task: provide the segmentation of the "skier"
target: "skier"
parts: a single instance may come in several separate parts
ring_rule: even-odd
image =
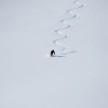
[[[55,51],[53,50],[51,50],[50,55],[52,58],[55,54]]]

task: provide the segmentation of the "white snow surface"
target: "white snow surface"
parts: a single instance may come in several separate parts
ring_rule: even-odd
[[[74,27],[63,31],[71,36],[61,41],[60,42],[77,52],[64,56],[66,57],[46,57],[50,52],[54,48],[59,55],[61,47],[52,43],[52,41],[56,39],[61,35],[54,33],[54,31],[65,26],[59,21],[69,16],[64,12],[74,7],[73,0],[0,0],[0,108],[108,108],[108,0],[79,0],[80,3],[84,3],[86,5],[84,7],[74,11],[78,16],[76,19],[67,21],[70,25],[74,23]]]

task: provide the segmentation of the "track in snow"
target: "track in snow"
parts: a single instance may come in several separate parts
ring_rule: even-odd
[[[77,52],[76,50],[73,50],[69,47],[64,44],[63,44],[58,41],[63,40],[71,36],[67,34],[62,32],[63,30],[71,28],[71,27],[74,27],[74,25],[72,26],[68,23],[66,21],[68,20],[77,18],[78,15],[75,13],[74,14],[74,10],[76,10],[81,8],[85,5],[83,4],[81,4],[79,0],[76,0],[72,2],[77,6],[74,8],[70,9],[65,12],[69,14],[73,14],[71,17],[64,19],[61,20],[59,21],[65,25],[67,26],[64,27],[56,30],[53,32],[60,34],[60,36],[63,36],[52,41],[53,44],[57,44],[56,45],[61,47],[61,51],[60,49],[61,54],[60,55],[56,55],[53,57],[64,57],[69,54],[71,54]],[[68,48],[70,48],[70,51],[66,52],[64,51]]]

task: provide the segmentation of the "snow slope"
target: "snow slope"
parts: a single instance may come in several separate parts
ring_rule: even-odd
[[[72,36],[60,42],[70,47],[74,50],[78,51],[65,57],[55,58],[47,58],[46,55],[54,48],[58,53],[61,48],[51,42],[59,37],[54,31],[60,27],[65,26],[60,24],[60,20],[67,17],[65,11],[73,7],[73,0],[42,0],[1,0],[0,3],[0,108],[108,108],[108,70],[108,29],[107,31],[108,25],[108,16],[107,12],[108,8],[108,0],[78,0],[82,3],[86,3],[86,6],[74,12],[80,16],[73,21],[71,20],[68,22],[71,24],[75,23],[75,27],[66,31],[65,32]]]

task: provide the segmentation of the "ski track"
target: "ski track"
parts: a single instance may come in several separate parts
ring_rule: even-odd
[[[70,29],[68,28],[73,27],[68,23],[66,22],[67,20],[74,19],[78,16],[75,12],[74,14],[74,10],[76,10],[81,8],[85,5],[83,3],[81,4],[79,0],[76,0],[72,2],[76,5],[78,6],[74,8],[72,8],[70,9],[65,12],[71,15],[72,14],[74,15],[72,16],[71,17],[60,20],[60,22],[64,24],[65,25],[67,25],[65,27],[55,30],[54,32],[59,34],[63,36],[60,38],[58,38],[52,41],[52,43],[57,45],[58,46],[62,47],[60,51],[61,53],[61,55],[57,55],[59,56],[56,55],[55,57],[63,57],[69,54],[71,54],[77,52],[76,50],[73,50],[69,47],[64,44],[63,44],[58,41],[63,40],[71,36],[67,34],[62,32],[62,30],[66,29]],[[71,49],[69,52],[64,52],[67,48],[67,47]],[[73,26],[74,28],[74,25]]]

